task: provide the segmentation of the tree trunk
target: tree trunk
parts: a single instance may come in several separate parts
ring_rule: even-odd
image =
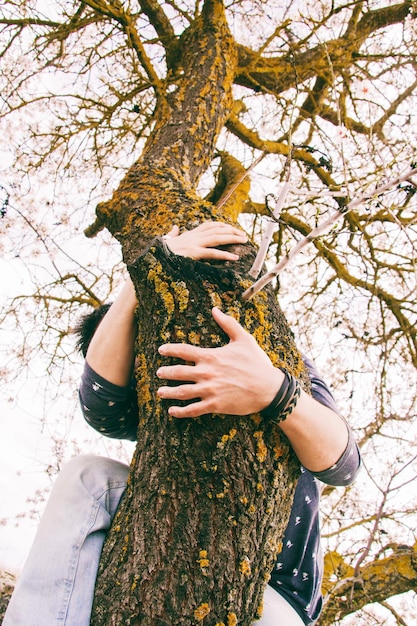
[[[201,199],[194,192],[195,184],[212,157],[216,139],[230,111],[232,78],[237,58],[220,1],[206,1],[202,15],[186,34],[185,57],[181,60],[184,78],[171,98],[159,104],[154,131],[139,162],[133,166],[110,201],[97,207],[98,218],[120,241],[138,296],[137,368],[139,417],[138,442],[132,463],[127,490],[104,547],[97,583],[92,619],[93,626],[140,624],[146,626],[213,625],[250,625],[261,612],[262,594],[281,544],[290,509],[299,465],[278,428],[263,422],[258,414],[244,417],[208,415],[194,420],[173,419],[167,415],[167,403],[158,400],[156,371],[162,362],[157,349],[164,342],[183,342],[212,347],[223,345],[227,340],[210,316],[213,304],[234,315],[252,333],[277,366],[283,366],[306,381],[301,357],[296,349],[291,332],[271,292],[263,292],[249,302],[242,302],[240,295],[249,285],[248,272],[256,252],[250,245],[240,246],[241,261],[232,264],[199,262],[169,254],[158,236],[168,231],[174,223],[186,229],[212,218],[230,222],[230,217]]]

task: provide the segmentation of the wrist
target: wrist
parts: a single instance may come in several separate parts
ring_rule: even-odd
[[[283,370],[284,377],[277,392],[272,400],[265,408],[260,411],[261,416],[268,421],[273,423],[278,424],[285,420],[291,413],[294,409],[297,403],[301,393],[301,386],[298,380],[285,370]]]
[[[281,387],[283,383],[285,378],[284,371],[278,368],[279,367],[272,366],[272,369],[270,373],[265,373],[265,376],[263,380],[264,391],[262,393],[260,389],[259,396],[262,401],[262,405],[259,411],[260,413],[268,407],[273,401],[278,391]]]

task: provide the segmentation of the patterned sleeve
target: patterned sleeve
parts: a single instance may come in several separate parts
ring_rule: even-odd
[[[87,423],[100,433],[109,437],[136,441],[138,421],[137,399],[134,381],[126,387],[121,387],[110,382],[100,376],[85,362],[79,393],[80,402],[83,415]]]
[[[339,460],[333,466],[326,470],[319,472],[310,472],[322,482],[334,486],[347,486],[353,483],[360,468],[361,462],[360,452],[353,435],[351,428],[343,416],[340,416],[345,423],[348,431],[348,442],[345,450]],[[314,363],[307,357],[303,355],[304,363],[308,371],[311,383],[311,389],[312,395],[317,401],[331,409],[340,415],[334,398],[326,384],[319,374]]]

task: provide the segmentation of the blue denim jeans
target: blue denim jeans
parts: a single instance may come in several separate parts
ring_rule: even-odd
[[[3,626],[89,626],[97,569],[104,540],[125,488],[129,467],[114,460],[96,456],[83,456],[72,459],[64,468],[55,483],[28,557],[18,581],[4,618]],[[268,586],[264,598],[264,610],[262,618],[256,622],[256,626],[303,626],[302,620],[280,594]]]

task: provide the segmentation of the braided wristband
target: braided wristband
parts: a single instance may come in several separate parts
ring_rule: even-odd
[[[297,403],[301,393],[301,386],[298,380],[294,379],[295,383],[295,388],[292,397],[289,401],[285,408],[276,418],[271,420],[274,423],[278,424],[286,419],[291,413],[294,409]]]
[[[286,419],[286,418],[294,409],[298,401],[301,391],[300,382],[285,370],[283,370],[285,378],[273,401],[264,409],[260,413],[262,417],[275,424],[278,424]]]

